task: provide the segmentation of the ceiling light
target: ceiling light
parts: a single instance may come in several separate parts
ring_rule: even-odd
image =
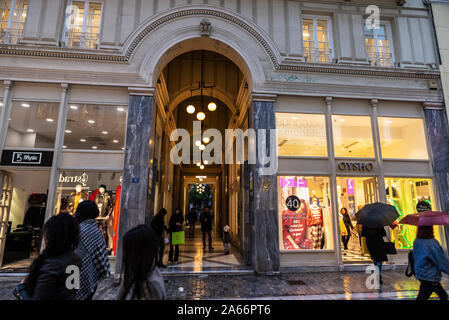
[[[122,112],[126,110],[122,107],[119,107],[118,106],[117,111]]]
[[[200,169],[204,169],[204,165],[202,165],[201,164]]]
[[[295,120],[298,118],[295,116],[293,116],[292,119]]]
[[[62,145],[62,148],[66,148],[68,147],[64,145],[63,147]]]
[[[341,122],[344,122],[345,120],[346,119],[342,118],[338,120]]]
[[[205,119],[205,114],[203,112],[199,112],[197,115],[197,119],[201,121]]]
[[[21,105],[22,107],[29,108],[30,106],[30,105],[26,103],[22,103]]]
[[[341,148],[342,151],[346,150],[344,149],[346,148]]]
[[[92,149],[97,149],[97,146],[92,146]]]
[[[80,139],[80,142],[86,142],[86,139]]]
[[[113,143],[118,143],[120,141],[116,140],[113,140]]]
[[[4,106],[3,105],[2,101],[1,103],[0,101],[0,107]]]
[[[210,142],[210,138],[208,137],[203,137],[203,142],[205,143],[209,143]]]
[[[96,122],[93,120],[88,120],[88,123],[93,124]]]
[[[387,124],[390,124],[394,121],[389,120],[386,121]]]
[[[208,110],[211,111],[215,111],[217,109],[217,105],[213,102],[210,102],[208,105]]]
[[[195,107],[192,105],[188,105],[186,109],[187,113],[192,114],[195,112]]]
[[[72,133],[72,131],[70,130],[65,130],[66,133]]]
[[[102,131],[102,135],[103,134],[105,135],[109,133],[106,131]]]
[[[202,143],[199,147],[200,150],[205,150],[205,147]]]
[[[199,168],[201,166],[201,162],[197,162],[196,164]]]
[[[195,140],[195,144],[197,147],[201,146],[201,142],[202,141],[198,140],[196,142]]]
[[[31,133],[35,131],[32,129],[27,129],[27,132],[31,132]]]
[[[71,105],[70,108],[74,110],[77,110],[78,108],[79,107],[75,105]]]
[[[203,161],[206,166],[208,164],[208,160],[205,160]]]
[[[46,121],[49,122],[53,122],[54,120],[50,118],[47,118]]]

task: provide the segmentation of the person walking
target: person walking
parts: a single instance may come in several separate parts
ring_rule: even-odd
[[[120,300],[164,300],[167,298],[165,284],[161,273],[157,266],[157,258],[159,250],[159,237],[153,229],[146,225],[140,225],[126,232],[123,238],[123,255],[122,264],[124,272],[117,299]]]
[[[435,239],[434,234],[433,226],[418,226],[417,231],[417,235],[413,245],[413,252],[414,270],[416,278],[420,281],[420,287],[417,300],[425,300],[429,299],[430,295],[434,292],[439,296],[440,300],[448,300],[448,295],[440,283],[442,276],[441,271],[449,275],[449,260],[439,242]]]
[[[184,218],[179,208],[176,208],[175,212],[171,217],[169,221],[170,244],[169,257],[169,263],[178,263],[179,253],[179,245],[173,245],[172,242],[172,236],[173,232],[177,232],[182,231],[183,228]]]
[[[92,200],[87,200],[78,204],[75,216],[79,224],[80,230],[80,241],[78,246],[76,252],[82,260],[82,266],[80,272],[80,287],[76,295],[76,300],[92,300],[97,288],[98,282],[102,279],[110,275],[110,267],[108,253],[104,237],[95,219],[99,216],[99,210],[97,205]]]
[[[76,289],[71,289],[66,286],[67,279],[71,274],[66,272],[68,266],[74,266],[81,268],[82,261],[76,254],[74,250],[77,246],[79,241],[79,226],[77,221],[68,213],[63,212],[50,218],[45,224],[43,228],[43,232],[45,248],[39,256],[35,259],[31,265],[29,274],[17,288],[14,293],[18,299],[29,300],[75,300],[76,296]]]
[[[374,265],[378,268],[379,276],[379,283],[383,284],[381,273],[382,271],[382,264],[384,261],[388,261],[385,245],[385,243],[383,239],[386,235],[385,229],[383,227],[375,228],[369,228],[365,226],[362,226],[362,236],[366,238],[366,243],[369,253]]]
[[[189,212],[187,218],[189,225],[189,232],[190,236],[194,236],[195,225],[198,219],[197,211],[192,208]]]
[[[348,244],[351,236],[351,232],[353,229],[353,228],[349,214],[347,209],[343,207],[342,209],[341,207],[340,213],[342,217],[342,221],[345,227],[346,231],[345,235],[341,234],[343,235],[341,237],[343,242],[344,248],[344,250],[348,250]]]
[[[155,232],[158,237],[159,242],[159,246],[156,264],[157,264],[158,267],[162,268],[166,268],[167,266],[163,264],[163,259],[165,247],[165,238],[167,230],[168,230],[166,225],[165,224],[165,217],[167,213],[167,211],[165,208],[161,208],[157,214],[155,216],[152,221],[151,225]]]
[[[201,227],[203,243],[203,250],[207,249],[206,248],[206,237],[208,237],[209,247],[210,250],[213,250],[212,243],[212,222],[213,216],[210,212],[209,206],[205,206],[202,213],[201,212],[200,219]]]

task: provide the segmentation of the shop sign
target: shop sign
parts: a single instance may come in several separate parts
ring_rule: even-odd
[[[29,166],[48,167],[52,166],[53,155],[53,151],[35,151],[31,152],[19,150],[3,150],[1,160],[1,165],[8,166]]]
[[[285,204],[288,209],[288,210],[292,211],[296,211],[299,209],[300,205],[300,200],[297,196],[293,195],[287,197]]]
[[[337,169],[341,171],[365,172],[369,172],[373,171],[374,167],[374,164],[370,162],[339,162],[337,165]]]
[[[87,184],[88,180],[88,174],[85,172],[83,172],[83,174],[78,176],[72,175],[74,176],[66,176],[61,173],[60,172],[59,179],[59,183],[66,183],[81,184],[84,188]]]
[[[292,177],[294,178],[280,178],[280,186],[281,188],[292,187],[296,188],[303,187],[307,187],[307,181],[297,177]]]

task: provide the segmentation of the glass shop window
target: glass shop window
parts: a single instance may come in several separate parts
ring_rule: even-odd
[[[63,148],[72,149],[109,150],[123,150],[125,136],[127,116],[127,106],[96,105],[78,104],[69,104],[69,108],[65,131],[65,135]]]
[[[410,214],[417,213],[417,204],[421,201],[425,201],[431,206],[432,210],[437,210],[437,209],[433,192],[432,180],[423,178],[391,178],[387,177],[385,180],[387,200],[389,204],[395,206],[400,215],[399,220]],[[406,224],[398,224],[398,227],[392,230],[391,235],[397,249],[411,249],[416,236],[417,227]],[[439,240],[441,239],[438,226],[434,226],[434,230],[435,238]]]
[[[281,250],[330,249],[334,248],[332,229],[332,215],[330,201],[330,194],[329,177],[284,176],[278,176],[279,190],[279,202],[280,248]]]
[[[369,116],[352,116],[334,115],[332,118],[333,131],[334,147],[335,157],[348,157],[369,158],[374,157],[373,140],[371,126],[371,121]]]
[[[59,103],[40,102],[20,101],[13,101],[9,122],[6,140],[6,147],[42,148],[54,148],[59,110]]]
[[[96,220],[103,233],[108,250],[115,254],[117,245],[117,234],[119,218],[122,172],[79,171],[73,170],[61,170],[58,177],[57,200],[54,213],[57,214],[62,211],[67,211],[74,216],[78,205],[83,201],[89,200],[93,201],[97,204],[99,211],[99,215]],[[64,203],[67,203],[67,209],[63,208]]]
[[[318,156],[327,157],[327,147],[325,117],[325,115],[313,114],[281,113],[276,113],[276,127],[278,131],[278,156]]]
[[[399,118],[379,117],[378,119],[380,135],[381,149],[383,158],[412,159],[428,159],[427,145],[425,136],[423,120],[414,118]]]

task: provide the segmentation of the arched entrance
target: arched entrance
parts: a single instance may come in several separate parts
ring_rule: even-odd
[[[215,123],[206,124],[207,129],[218,127],[219,132],[229,129],[262,129],[275,129],[274,112],[274,96],[264,93],[256,93],[255,87],[261,84],[264,77],[264,62],[270,62],[259,42],[245,33],[247,44],[228,31],[221,20],[211,35],[198,36],[198,30],[188,29],[179,30],[175,38],[166,37],[164,42],[156,36],[150,50],[148,39],[143,44],[150,51],[144,54],[138,50],[133,55],[140,60],[140,73],[153,86],[149,88],[130,88],[130,103],[123,184],[119,238],[132,226],[139,223],[149,223],[156,209],[166,207],[170,213],[174,208],[183,206],[183,179],[201,174],[194,162],[179,166],[171,163],[170,152],[176,142],[169,139],[173,130],[178,129],[181,121],[186,119],[184,108],[198,99],[198,59],[194,56],[204,51],[214,67],[203,83],[203,97],[207,96],[217,104],[218,108],[226,110],[226,117],[216,117]],[[279,256],[277,210],[277,186],[275,174],[261,175],[259,170],[267,164],[257,157],[255,163],[246,163],[247,157],[239,162],[212,164],[203,172],[211,171],[218,180],[219,191],[215,201],[219,201],[216,228],[217,234],[225,224],[230,224],[236,249],[257,272],[270,272],[279,270]],[[256,135],[253,143],[256,147],[263,139],[265,144],[255,150],[277,160],[276,152],[269,151],[272,144],[269,135],[261,136]],[[121,254],[120,249],[117,256],[117,271],[120,267]],[[142,143],[147,136],[149,144]],[[190,138],[191,146],[196,142]],[[235,29],[235,24],[228,28]]]

